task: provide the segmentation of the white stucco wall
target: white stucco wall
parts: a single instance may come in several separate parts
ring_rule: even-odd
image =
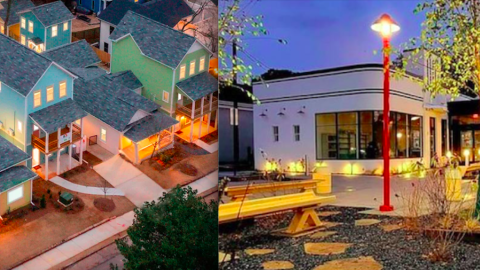
[[[114,154],[118,154],[119,153],[121,133],[98,119],[91,115],[86,116],[83,125],[84,129],[84,133],[87,137],[87,145],[88,143],[88,137],[97,135],[97,144],[102,147]],[[106,143],[100,140],[100,132],[101,128],[106,129],[107,133],[107,138]]]
[[[104,21],[101,21],[100,28],[100,41],[99,45],[101,50],[104,51],[104,44],[105,42],[109,44],[109,49],[108,53],[111,53],[112,43],[111,45],[111,40],[109,39],[110,33],[110,26],[114,26]]]
[[[376,110],[383,110],[383,76],[381,67],[365,68],[350,69],[313,75],[266,82],[267,84],[255,84],[253,88],[254,94],[261,100],[263,104],[254,106],[254,146],[255,164],[257,169],[263,169],[265,165],[265,160],[260,153],[262,148],[270,158],[281,159],[284,166],[307,155],[310,167],[316,163],[315,122],[315,114],[319,113]],[[447,117],[446,112],[428,111],[424,108],[424,95],[421,86],[406,78],[398,81],[391,79],[390,111],[423,116],[423,160],[429,165],[429,146],[428,120],[430,116],[436,117],[437,137],[437,152],[441,147],[441,119]],[[322,161],[335,173],[346,173],[346,167],[354,166],[356,172],[366,172],[382,167],[383,161],[379,159],[373,160],[363,160],[328,160]],[[395,167],[407,162],[420,159],[403,159],[392,159],[391,166]],[[293,125],[299,125],[301,138],[299,142],[294,141]],[[273,136],[273,126],[279,126],[279,141],[274,143]],[[282,110],[285,116],[277,115]],[[298,114],[301,109],[305,114]],[[262,112],[268,116],[261,117]]]

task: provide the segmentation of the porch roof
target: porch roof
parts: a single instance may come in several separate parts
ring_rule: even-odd
[[[134,123],[132,123],[130,129],[123,135],[134,142],[139,142],[157,133],[174,125],[178,123],[178,121],[171,117],[166,113],[162,111],[158,111],[146,117],[145,117]]]
[[[177,83],[176,86],[186,94],[189,98],[193,100],[197,100],[205,96],[218,90],[218,83],[217,79],[207,72],[204,72],[189,78]]]
[[[43,40],[41,38],[37,37],[34,37],[29,40],[31,41],[36,45],[43,44]]]
[[[8,141],[4,138],[0,136],[0,172],[1,172],[21,162],[25,161],[29,159],[29,155],[24,152],[20,149]]]
[[[38,176],[36,174],[25,166],[16,166],[1,172],[0,173],[0,193],[34,178]]]
[[[65,100],[33,113],[29,115],[44,131],[50,134],[56,131],[60,128],[77,120],[86,116],[88,114],[76,104],[71,98]]]

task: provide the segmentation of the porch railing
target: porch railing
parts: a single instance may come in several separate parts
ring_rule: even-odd
[[[196,104],[194,114],[194,119],[198,118],[204,115],[216,110],[218,106],[218,99],[215,97],[213,97],[212,102],[212,110],[210,110],[209,100],[204,100],[203,113],[202,115],[202,108]],[[176,106],[177,113],[179,113],[188,117],[189,118],[191,118],[192,112],[192,103],[185,106],[182,105],[177,103]]]
[[[46,137],[40,138],[32,134],[31,140],[32,144],[33,147],[38,149],[42,152],[47,154],[53,152],[57,151],[59,149],[58,144],[58,136],[57,132],[56,132],[49,134],[48,151],[47,153],[46,149]],[[81,138],[81,131],[79,127],[73,126],[72,133],[72,144],[77,142],[82,139]],[[70,130],[71,129],[67,128],[65,128],[61,130],[61,135],[69,134]],[[60,145],[60,149],[70,145],[70,140],[65,142]]]

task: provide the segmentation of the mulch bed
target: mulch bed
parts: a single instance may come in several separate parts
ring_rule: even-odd
[[[87,151],[84,151],[83,155],[83,159],[91,166],[95,166],[101,164],[103,161],[99,158]]]
[[[148,159],[142,162],[142,164],[146,162],[149,162],[152,167],[159,171],[164,170],[169,168],[175,164],[188,157],[192,155],[191,154],[187,152],[181,147],[179,145],[175,144],[173,148],[163,151],[163,154],[166,155],[170,156],[172,158],[167,162],[161,161],[158,155],[152,158],[153,159]]]
[[[215,130],[215,131],[204,136],[199,139],[208,144],[212,144],[218,141],[218,130]]]
[[[186,163],[180,163],[176,168],[184,174],[191,176],[197,176],[198,172],[198,169],[194,166],[190,164]]]
[[[99,210],[105,212],[111,212],[115,209],[115,205],[114,201],[107,198],[98,198],[94,199],[94,206]]]
[[[309,235],[296,238],[274,236],[268,233],[272,230],[286,227],[291,219],[286,218],[271,228],[266,229],[261,225],[268,222],[263,219],[258,219],[254,221],[246,221],[238,225],[220,226],[219,241],[219,250],[224,252],[233,246],[237,252],[234,262],[224,264],[222,269],[262,269],[262,263],[266,261],[290,261],[295,265],[295,269],[312,269],[331,260],[351,258],[362,256],[370,256],[383,265],[383,270],[410,269],[414,270],[435,269],[453,269],[457,270],[464,269],[480,269],[478,265],[478,259],[480,255],[480,245],[462,242],[454,250],[454,258],[450,263],[433,262],[427,259],[425,255],[431,251],[432,240],[428,237],[401,229],[389,232],[384,231],[378,226],[384,224],[397,224],[403,220],[397,217],[375,216],[358,213],[365,208],[323,206],[318,210],[325,211],[341,211],[340,214],[320,218],[325,221],[344,223],[343,224],[327,229],[338,233],[322,239],[311,239]],[[311,243],[320,242],[330,242],[349,243],[354,244],[342,254],[326,256],[318,255],[307,255],[304,251],[304,246],[307,242]],[[275,249],[275,253],[259,256],[248,256],[243,251],[248,248],[260,249],[264,248]],[[354,226],[355,219],[372,218],[382,220],[379,225],[364,226]],[[289,213],[284,215],[293,216]]]

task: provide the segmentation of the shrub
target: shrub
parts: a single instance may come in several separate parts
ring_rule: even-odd
[[[46,202],[45,195],[42,195],[42,197],[40,201],[40,207],[42,208],[46,208]]]
[[[47,189],[47,194],[50,194],[51,192],[51,190],[49,189]]]

